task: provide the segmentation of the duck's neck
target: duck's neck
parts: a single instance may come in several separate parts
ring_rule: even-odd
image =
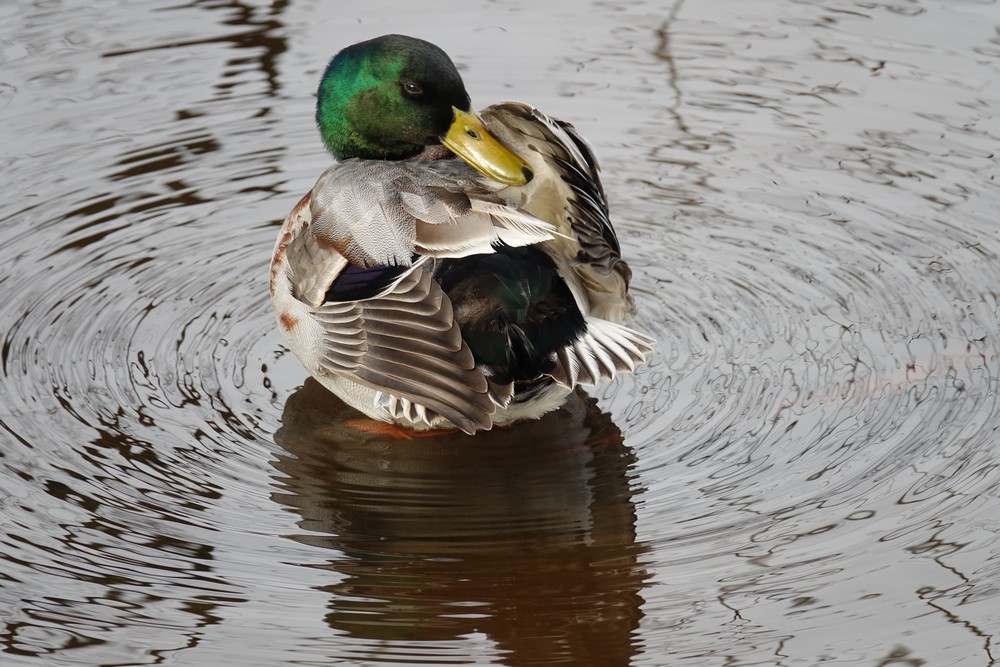
[[[420,153],[425,147],[406,142],[388,141],[381,137],[373,138],[367,133],[359,129],[349,116],[345,107],[336,108],[329,98],[320,97],[320,101],[317,105],[316,118],[323,143],[329,152],[339,161],[351,158],[393,160],[407,159]]]
[[[380,81],[371,71],[370,67],[357,67],[352,76],[341,74],[333,77],[329,72],[337,65],[343,65],[334,61],[321,81],[317,96],[316,120],[322,140],[328,151],[338,160],[351,158],[397,160],[411,157],[422,150],[423,146],[398,138],[405,134],[396,126],[405,122],[399,110],[385,103],[385,96],[379,89]]]

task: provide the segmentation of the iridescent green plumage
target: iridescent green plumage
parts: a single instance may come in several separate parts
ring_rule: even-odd
[[[584,317],[551,259],[541,249],[525,248],[498,248],[496,253],[453,260],[443,260],[434,277],[455,306],[457,320],[477,362],[489,368],[493,379],[498,382],[531,382],[554,369],[553,352],[577,339],[586,328]]]
[[[326,68],[317,93],[316,121],[326,148],[339,160],[350,158],[381,159],[400,159],[416,155],[427,145],[436,143],[448,131],[453,119],[452,106],[467,112],[470,108],[470,99],[452,61],[441,49],[427,42],[398,35],[390,35],[350,46],[336,55]]]

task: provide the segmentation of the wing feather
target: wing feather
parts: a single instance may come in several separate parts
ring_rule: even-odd
[[[352,302],[330,302],[315,310],[317,320],[324,326],[320,364],[322,371],[344,375],[358,383],[380,391],[386,397],[384,405],[395,416],[417,417],[414,421],[432,421],[439,414],[467,432],[490,428],[496,407],[490,396],[487,379],[476,367],[472,353],[462,338],[449,301],[423,265],[416,265],[384,293],[370,299]]]
[[[652,352],[654,340],[623,325],[592,317],[586,318],[587,330],[577,341],[555,352],[555,368],[551,374],[556,381],[568,387],[573,387],[579,384],[593,385],[605,380],[613,379],[618,373],[632,371]]]

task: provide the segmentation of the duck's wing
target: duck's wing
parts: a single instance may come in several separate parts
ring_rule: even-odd
[[[627,291],[632,272],[621,257],[619,240],[610,220],[606,196],[599,175],[600,168],[591,148],[570,123],[549,116],[530,106],[519,102],[506,102],[482,109],[481,115],[489,131],[527,162],[533,170],[534,178],[526,186],[505,189],[501,194],[512,204],[532,215],[554,224],[559,236],[549,244],[582,283],[592,314],[619,322],[632,313],[633,306]]]
[[[483,186],[482,181],[471,167],[458,160],[423,162],[390,162],[351,159],[330,167],[320,178],[313,190],[311,199],[312,233],[320,245],[335,249],[352,264],[363,266],[409,265],[415,254],[439,257],[460,257],[491,252],[499,244],[518,247],[551,240],[556,233],[553,225],[507,204],[501,197]]]
[[[323,330],[319,360],[320,371],[344,376],[382,393],[383,404],[393,416],[431,424],[439,414],[467,433],[490,428],[495,405],[489,394],[488,381],[476,367],[471,351],[463,340],[449,300],[421,263],[406,269],[380,296],[356,301],[327,301],[312,312]]]
[[[554,353],[555,364],[550,376],[557,382],[571,388],[579,384],[595,385],[602,381],[614,379],[618,373],[631,372],[653,351],[654,340],[621,324],[589,316],[586,320],[586,330],[579,338]]]
[[[308,365],[313,375],[333,374],[375,390],[392,416],[430,425],[440,415],[468,433],[489,428],[496,407],[487,381],[462,338],[450,301],[425,267],[426,259],[409,266],[359,267],[351,264],[333,248],[321,244],[310,229],[309,207],[298,206],[290,215],[291,227],[296,233],[284,245],[274,264],[288,277],[290,297],[301,302],[298,312],[306,317],[291,317],[287,327],[304,327],[299,333],[306,342]]]

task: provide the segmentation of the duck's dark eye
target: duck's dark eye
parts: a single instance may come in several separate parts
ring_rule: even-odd
[[[423,89],[420,85],[413,81],[403,81],[402,84],[402,88],[405,94],[409,96],[414,97],[419,96],[423,94]]]

